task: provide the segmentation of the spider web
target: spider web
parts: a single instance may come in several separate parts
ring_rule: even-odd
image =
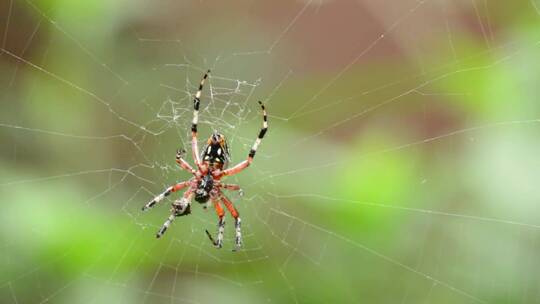
[[[537,254],[540,218],[535,211],[540,192],[536,191],[538,111],[535,64],[540,16],[537,1],[523,1],[510,7],[491,1],[316,1],[259,3],[247,1],[223,4],[201,2],[117,3],[54,3],[9,0],[2,4],[0,61],[2,65],[0,131],[2,136],[0,186],[2,197],[0,257],[0,296],[7,303],[185,303],[227,302],[532,303],[540,301]],[[201,96],[200,145],[216,129],[228,137],[233,163],[244,160],[262,123],[256,100],[267,103],[270,126],[252,167],[227,181],[240,184],[246,195],[228,194],[242,215],[244,248],[234,254],[232,221],[227,217],[224,249],[214,250],[203,231],[215,231],[216,215],[194,203],[191,216],[178,218],[160,241],[153,237],[169,213],[170,199],[143,214],[139,208],[172,183],[190,178],[173,162],[176,149],[189,147],[193,95],[205,70],[213,70]],[[512,11],[515,20],[501,13]]]

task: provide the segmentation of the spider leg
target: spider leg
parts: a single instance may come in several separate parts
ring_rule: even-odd
[[[196,172],[187,161],[184,160],[183,157],[186,152],[184,149],[179,149],[181,150],[177,150],[176,157],[176,161],[180,166],[180,167],[189,172],[193,174],[197,173]]]
[[[210,69],[205,74],[201,80],[198,91],[196,93],[194,99],[194,111],[191,130],[192,130],[192,154],[195,164],[199,169],[201,164],[200,159],[198,146],[197,139],[197,130],[198,118],[200,103],[200,99],[204,83],[208,76]]]
[[[225,196],[221,194],[221,200],[226,207],[228,209],[232,216],[235,220],[235,247],[234,251],[238,251],[241,248],[242,244],[241,224],[241,220],[238,212],[231,201]]]
[[[223,242],[224,226],[225,228],[225,221],[224,217],[225,213],[223,209],[220,204],[219,200],[215,199],[212,200],[212,201],[217,214],[219,219],[218,222],[218,232],[216,240],[215,241],[207,229],[206,232],[207,235],[214,245],[214,246],[218,248],[222,248]]]
[[[151,208],[157,203],[161,201],[166,197],[172,193],[180,190],[186,187],[190,184],[190,181],[185,181],[169,187],[163,192],[154,198],[144,206],[142,207],[142,211],[145,211]]]
[[[171,214],[162,226],[160,230],[156,233],[156,238],[160,238],[166,231],[175,219],[177,217],[187,215],[191,213],[190,203],[192,194],[190,190],[189,190],[184,193],[184,196],[180,200],[176,200],[172,205]]]
[[[165,222],[157,233],[156,236],[156,238],[160,238],[163,235],[174,220],[175,219],[175,215],[173,214],[171,214]]]
[[[244,161],[229,169],[223,171],[223,175],[233,175],[238,173],[242,171],[249,166],[252,162],[258,148],[268,129],[267,113],[265,107],[263,103],[259,101],[259,103],[261,106],[263,114],[263,126],[260,131],[258,136],[249,153],[247,160]]]
[[[223,184],[220,186],[224,189],[232,191],[238,191],[240,196],[243,196],[244,194],[243,190],[241,189],[239,185],[233,184]]]

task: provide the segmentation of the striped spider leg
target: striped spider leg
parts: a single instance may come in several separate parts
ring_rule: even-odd
[[[223,170],[223,176],[228,176],[240,173],[242,171],[246,168],[251,164],[253,160],[257,150],[268,129],[267,113],[264,105],[260,100],[259,103],[261,106],[263,114],[263,126],[260,131],[258,136],[249,153],[247,159],[233,167],[229,169]]]
[[[191,214],[191,200],[193,196],[193,191],[191,188],[186,191],[181,199],[175,201],[172,205],[171,210],[171,214],[168,218],[164,223],[161,228],[156,234],[156,238],[160,238],[166,231],[176,217],[187,215]]]
[[[194,110],[191,130],[192,132],[192,140],[191,144],[192,148],[192,156],[195,163],[198,169],[201,169],[201,160],[200,160],[198,144],[197,139],[197,131],[198,119],[200,103],[200,99],[203,87],[205,81],[208,77],[210,70],[208,70],[203,77],[200,82],[198,90],[195,95],[194,100]]]
[[[152,199],[152,200],[142,207],[142,211],[145,211],[151,208],[157,203],[158,203],[168,196],[173,192],[176,192],[181,190],[191,184],[191,181],[186,181],[179,183],[169,187],[163,192]]]

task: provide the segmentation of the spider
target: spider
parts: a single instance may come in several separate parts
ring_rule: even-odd
[[[264,104],[259,100],[263,115],[263,125],[246,159],[233,167],[227,169],[230,158],[228,146],[225,136],[215,131],[207,141],[203,151],[200,155],[197,140],[197,127],[201,93],[205,82],[211,70],[208,70],[203,77],[194,98],[194,110],[191,130],[192,136],[191,144],[192,156],[196,166],[195,170],[183,157],[186,151],[182,148],[176,152],[176,161],[180,167],[194,175],[191,179],[170,186],[163,192],[142,207],[142,211],[146,211],[172,193],[187,188],[182,197],[172,203],[171,214],[156,235],[158,239],[164,234],[176,217],[188,215],[191,213],[191,202],[193,198],[199,203],[204,204],[205,210],[211,200],[218,217],[218,228],[216,240],[206,229],[206,234],[216,248],[222,248],[225,223],[224,217],[225,213],[222,204],[228,209],[235,221],[235,250],[239,250],[242,245],[241,220],[238,212],[229,198],[223,193],[221,189],[236,191],[243,195],[240,185],[221,183],[222,178],[240,173],[252,163],[258,147],[266,133],[268,128],[267,116]]]

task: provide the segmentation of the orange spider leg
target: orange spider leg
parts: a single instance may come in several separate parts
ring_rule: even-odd
[[[235,217],[235,219],[239,217],[239,213],[238,212],[235,208],[233,204],[226,196],[222,195],[221,198],[221,200],[231,214],[234,219]]]
[[[219,218],[223,218],[225,214],[224,210],[221,206],[218,200],[213,200],[213,204],[217,215]]]
[[[215,241],[209,232],[210,231],[206,230],[206,233],[209,238],[216,247],[221,248],[223,243],[223,237],[224,231],[225,221],[224,217],[225,213],[223,209],[220,204],[219,200],[215,199],[212,200],[212,201],[217,214],[219,219],[218,222],[218,233],[217,238]]]
[[[232,191],[238,191],[240,196],[243,196],[244,194],[244,193],[240,186],[236,184],[221,184],[221,188]]]
[[[180,167],[189,172],[195,175],[196,173],[196,172],[187,161],[184,160],[183,157],[185,153],[185,150],[183,149],[179,150],[178,149],[176,156],[176,161],[180,166]]]
[[[225,189],[235,191],[241,190],[240,186],[235,184],[222,184],[222,188]]]

